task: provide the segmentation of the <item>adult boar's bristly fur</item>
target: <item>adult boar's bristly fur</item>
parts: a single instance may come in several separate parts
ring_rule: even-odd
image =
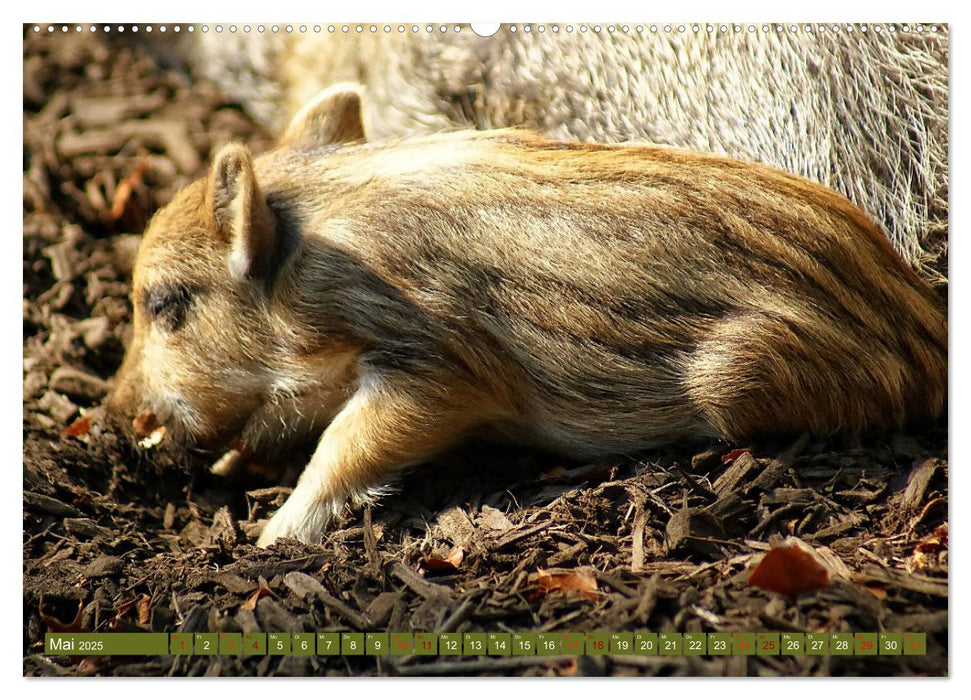
[[[941,302],[901,260],[875,226],[842,196],[807,180],[759,165],[667,148],[553,142],[523,130],[445,133],[382,145],[334,143],[360,136],[356,92],[343,85],[301,112],[278,149],[254,159],[243,146],[229,145],[216,156],[209,178],[192,185],[154,218],[139,252],[133,283],[136,332],[112,404],[130,416],[148,410],[194,439],[221,445],[239,435],[244,446],[259,450],[289,436],[323,433],[315,453],[291,497],[269,523],[259,544],[286,536],[315,541],[346,502],[365,498],[398,471],[448,447],[478,428],[494,428],[517,440],[579,457],[629,452],[668,441],[707,438],[741,440],[764,434],[883,431],[940,414],[947,395],[947,325]]]

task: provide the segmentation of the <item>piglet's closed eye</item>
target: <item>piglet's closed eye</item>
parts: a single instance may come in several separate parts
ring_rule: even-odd
[[[215,157],[211,171],[208,192],[212,214],[219,234],[231,243],[228,264],[230,274],[237,279],[252,279],[261,276],[267,269],[272,258],[276,240],[276,224],[275,219],[256,181],[253,166],[253,156],[248,148],[240,144],[229,144],[221,149]]]

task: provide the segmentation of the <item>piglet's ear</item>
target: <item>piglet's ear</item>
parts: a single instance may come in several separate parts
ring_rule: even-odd
[[[232,244],[228,260],[229,271],[237,279],[257,278],[266,271],[272,259],[276,241],[276,224],[275,219],[257,184],[254,172],[252,154],[248,148],[239,144],[229,144],[221,149],[215,157],[211,169],[209,187],[209,199],[213,218],[221,236]]]
[[[357,83],[338,83],[323,91],[310,101],[294,116],[278,145],[303,150],[331,145],[364,140],[365,136],[361,111],[361,95],[363,88]]]

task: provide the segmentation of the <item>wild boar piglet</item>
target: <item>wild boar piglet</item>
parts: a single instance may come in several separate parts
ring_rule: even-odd
[[[939,415],[947,397],[947,322],[942,302],[901,260],[864,212],[821,185],[760,165],[662,147],[553,142],[520,130],[445,133],[382,144],[366,143],[360,119],[360,94],[352,85],[328,89],[294,118],[277,148],[256,158],[242,145],[230,144],[216,154],[208,176],[188,186],[152,218],[138,252],[133,279],[134,334],[108,406],[128,418],[152,416],[182,442],[218,448],[236,440],[252,453],[270,452],[301,437],[320,440],[292,495],[268,523],[258,543],[266,547],[281,536],[316,542],[346,503],[366,501],[399,472],[481,430],[581,459],[630,452],[667,442],[720,438],[731,442],[768,434],[859,432],[892,429]]]

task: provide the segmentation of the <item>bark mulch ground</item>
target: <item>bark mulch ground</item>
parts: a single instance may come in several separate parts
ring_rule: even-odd
[[[684,445],[603,463],[581,464],[517,449],[478,445],[453,453],[407,477],[378,508],[349,512],[321,546],[281,543],[269,552],[253,546],[260,522],[287,494],[267,468],[252,468],[237,477],[216,477],[200,456],[134,448],[98,417],[98,407],[121,360],[130,314],[126,293],[137,236],[152,212],[204,169],[215,148],[237,138],[259,152],[272,142],[236,105],[227,102],[212,86],[161,66],[147,54],[88,35],[27,36],[24,45],[24,404],[23,668],[25,675],[604,675],[946,675],[948,671],[948,446],[946,420],[918,432],[848,442],[796,439],[747,445]],[[316,631],[343,630],[442,631],[916,631],[927,633],[928,655],[900,657],[327,657],[51,657],[43,654],[43,633],[62,629],[92,631]],[[832,585],[791,599],[746,584],[757,559],[783,536],[796,536],[830,562]],[[291,482],[305,454],[295,454],[283,480]],[[76,420],[93,416],[90,430]]]

